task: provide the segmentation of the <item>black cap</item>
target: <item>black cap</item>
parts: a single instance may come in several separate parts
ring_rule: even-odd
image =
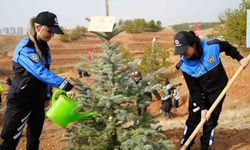
[[[35,18],[34,22],[39,24],[47,26],[49,29],[51,31],[56,34],[64,34],[62,30],[60,29],[57,17],[56,15],[50,12],[46,11],[44,12],[42,12],[38,14]]]
[[[187,31],[181,31],[177,33],[174,38],[175,50],[174,54],[176,55],[181,54],[183,54],[188,48],[190,43],[193,43],[195,38],[193,34]]]

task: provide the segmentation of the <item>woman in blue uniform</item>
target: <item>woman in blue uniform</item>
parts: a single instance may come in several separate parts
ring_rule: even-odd
[[[13,59],[13,66],[14,76],[11,82],[7,100],[7,108],[4,117],[4,123],[1,135],[3,141],[0,147],[1,150],[15,150],[16,148],[24,127],[27,123],[27,150],[38,150],[39,146],[39,139],[42,129],[45,117],[44,106],[45,101],[50,99],[50,91],[51,86],[68,91],[74,87],[68,80],[61,77],[50,71],[50,66],[51,60],[49,47],[47,43],[55,34],[63,34],[62,30],[60,29],[56,15],[50,12],[40,12],[37,16],[30,19],[28,30],[28,37],[24,38],[17,46],[14,52]]]
[[[176,67],[183,73],[184,77],[190,93],[191,98],[189,102],[189,116],[186,122],[186,126],[181,143],[182,146],[189,137],[193,131],[199,123],[201,118],[205,119],[207,120],[203,127],[203,134],[200,139],[201,141],[201,150],[207,150],[214,140],[214,130],[218,123],[219,115],[221,111],[224,98],[215,109],[211,116],[207,116],[207,111],[211,106],[217,98],[227,84],[228,78],[221,62],[220,55],[221,52],[225,52],[226,55],[230,56],[240,62],[241,65],[245,68],[248,63],[248,59],[241,56],[237,49],[226,41],[222,41],[215,39],[207,39],[201,42],[200,38],[195,35],[194,32],[181,31],[176,34],[174,38],[175,50],[175,54],[181,56],[180,60]],[[194,142],[192,141],[188,148],[189,150]]]

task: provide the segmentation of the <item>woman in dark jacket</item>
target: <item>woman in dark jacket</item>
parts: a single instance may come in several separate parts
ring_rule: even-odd
[[[175,35],[174,39],[175,49],[175,54],[181,55],[181,59],[177,65],[176,68],[182,71],[191,96],[192,98],[189,102],[190,109],[189,112],[189,116],[186,122],[186,127],[183,138],[180,145],[183,145],[189,137],[200,121],[201,118],[207,120],[203,127],[203,134],[201,137],[201,150],[207,150],[214,140],[214,130],[218,123],[219,115],[221,111],[224,98],[215,109],[211,116],[207,116],[207,111],[211,106],[227,84],[228,80],[226,73],[220,59],[220,53],[225,51],[225,54],[230,56],[240,62],[241,65],[245,68],[248,63],[248,59],[241,56],[237,49],[226,41],[222,41],[215,39],[207,39],[201,42],[200,38],[195,35],[194,32],[180,31]],[[193,142],[193,140],[188,148],[189,150]]]
[[[27,122],[27,150],[38,150],[39,146],[39,139],[42,129],[45,117],[44,106],[45,101],[50,99],[51,86],[68,91],[72,89],[73,85],[68,82],[70,81],[55,74],[49,70],[51,61],[50,50],[47,42],[56,34],[63,34],[62,30],[60,29],[56,15],[50,12],[41,12],[35,17],[30,19],[28,31],[28,37],[24,38],[17,46],[14,52],[13,59],[13,66],[14,76],[11,82],[7,100],[7,108],[4,117],[4,123],[1,135],[3,141],[0,147],[1,150],[15,150],[25,125]]]

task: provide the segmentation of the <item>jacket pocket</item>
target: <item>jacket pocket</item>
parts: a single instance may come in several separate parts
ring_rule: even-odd
[[[10,93],[16,96],[20,96],[20,94],[24,92],[28,87],[28,83],[29,85],[30,79],[28,78],[21,78],[15,77],[12,79],[12,83],[10,87]]]

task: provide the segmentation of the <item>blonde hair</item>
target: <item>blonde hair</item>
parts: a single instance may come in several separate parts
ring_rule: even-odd
[[[39,43],[37,38],[37,34],[35,28],[37,26],[42,26],[41,30],[43,30],[47,27],[45,26],[43,26],[39,24],[35,23],[34,22],[35,17],[32,17],[29,21],[28,27],[28,31],[27,33],[30,40],[34,43],[35,49],[43,65],[44,63],[44,59],[42,55],[41,49],[42,47]]]

